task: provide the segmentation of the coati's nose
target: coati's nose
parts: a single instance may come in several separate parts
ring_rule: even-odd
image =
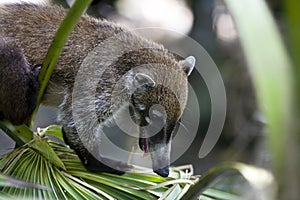
[[[169,173],[169,166],[167,166],[161,169],[155,170],[154,171],[154,172],[163,177],[168,177]]]

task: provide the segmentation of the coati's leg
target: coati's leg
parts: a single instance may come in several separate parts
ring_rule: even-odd
[[[89,170],[95,172],[106,172],[120,175],[127,171],[133,168],[125,163],[107,158],[100,156],[96,158],[86,149],[81,140],[76,129],[72,114],[71,92],[68,92],[64,101],[61,107],[61,111],[60,116],[63,127],[63,134],[64,140],[76,153],[85,167]]]
[[[31,69],[24,55],[22,50],[16,43],[13,38],[3,37],[0,36],[0,117],[1,119],[5,118],[11,121],[12,123],[17,125],[23,123],[32,113],[37,103],[38,81],[37,79],[39,68]]]
[[[113,160],[108,158],[102,157],[101,156],[101,161],[99,161],[100,159],[96,159],[83,145],[79,138],[79,137],[75,130],[75,132],[69,132],[70,130],[68,127],[67,131],[68,129],[67,133],[66,130],[63,126],[63,132],[64,140],[76,153],[85,167],[89,170],[95,172],[106,172],[120,175],[124,173],[124,171],[127,171],[132,168],[125,163],[118,161]],[[108,167],[110,166],[114,166],[114,168]],[[69,136],[72,135],[71,137]]]

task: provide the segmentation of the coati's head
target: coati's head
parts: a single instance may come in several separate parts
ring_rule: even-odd
[[[172,137],[181,117],[186,105],[188,93],[188,84],[187,77],[193,69],[195,64],[195,58],[191,56],[179,62],[159,63],[150,63],[134,68],[127,77],[131,85],[130,112],[133,119],[139,126],[139,139],[138,143],[141,150],[146,154],[150,153],[152,161],[152,167],[155,173],[159,174],[160,176],[167,177],[169,173],[170,155]]]

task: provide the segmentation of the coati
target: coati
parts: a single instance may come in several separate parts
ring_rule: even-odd
[[[63,127],[64,140],[77,154],[87,169],[98,172],[106,172],[120,174],[132,168],[127,164],[104,157],[97,151],[100,144],[100,140],[103,127],[109,127],[114,123],[116,115],[127,106],[132,119],[139,128],[139,147],[146,153],[150,153],[154,172],[164,177],[169,176],[170,148],[173,132],[186,105],[187,99],[187,77],[193,69],[195,64],[194,56],[177,62],[174,56],[160,45],[140,37],[123,27],[104,20],[100,20],[84,15],[81,19],[68,39],[47,87],[42,104],[59,107],[59,120]],[[20,124],[30,116],[36,104],[38,85],[37,77],[39,66],[43,61],[57,29],[66,14],[66,10],[57,6],[46,6],[27,4],[18,4],[0,5],[0,94],[0,116],[9,120],[15,124]],[[82,68],[86,69],[85,58],[98,48],[96,59],[90,71],[83,73],[83,78],[76,82],[76,78]],[[85,115],[76,122],[73,108],[77,106],[80,114],[95,109],[96,119],[89,119]],[[97,77],[94,99],[84,102],[86,93],[94,84],[91,77]],[[86,82],[85,87],[80,90],[74,102],[74,86],[81,82]],[[154,134],[146,127],[154,124],[154,120],[163,124]],[[88,123],[93,128],[83,129],[80,122]],[[155,105],[160,105],[164,110],[156,109]],[[83,131],[83,135],[78,134]]]

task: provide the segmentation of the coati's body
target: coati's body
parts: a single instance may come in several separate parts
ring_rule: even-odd
[[[90,146],[97,146],[97,142],[93,135],[98,127],[109,126],[112,122],[114,113],[121,109],[125,101],[133,106],[133,119],[142,126],[146,126],[148,113],[152,105],[158,104],[163,106],[166,114],[165,124],[161,133],[145,139],[141,137],[139,144],[144,151],[154,151],[162,147],[160,154],[164,152],[168,155],[158,155],[150,152],[152,157],[154,172],[167,177],[170,153],[169,146],[173,130],[185,106],[187,97],[187,76],[193,68],[193,63],[176,61],[172,54],[165,50],[162,46],[143,39],[125,29],[110,22],[97,20],[84,15],[70,36],[65,46],[54,71],[52,75],[43,100],[43,104],[60,107],[60,113],[59,118],[63,126],[65,140],[77,153],[85,166],[89,169],[96,171],[104,171],[114,173],[119,173],[129,168],[126,164],[105,158],[96,155],[87,150],[86,143]],[[35,66],[42,64],[56,31],[67,12],[59,7],[47,7],[25,4],[17,4],[13,5],[0,5],[0,46],[11,44],[11,50],[20,54],[24,52],[24,57],[16,59],[14,64],[12,61],[11,68],[2,66],[6,59],[12,59],[8,55],[0,61],[0,73],[6,72],[9,68],[16,80],[26,80],[16,86],[20,89],[0,97],[0,115],[18,124],[25,120],[31,113],[36,103],[35,98],[37,90],[37,82],[32,84],[26,84],[36,79]],[[86,85],[95,84],[90,80],[93,75],[99,75],[94,97],[93,108],[81,106],[81,99],[75,101],[72,97],[76,76],[86,57],[100,45],[103,47],[99,53],[100,60],[98,67],[83,75],[82,81],[87,81]],[[96,109],[97,120],[99,124],[90,131],[82,138],[78,133],[80,128],[74,118],[73,108],[78,102],[83,110]],[[0,88],[1,96],[5,87],[10,89],[15,86],[13,81],[8,82],[6,76],[1,76],[3,84]],[[157,68],[137,68],[145,64],[157,64],[161,69],[158,74]],[[16,104],[20,102],[22,107],[16,109],[12,106],[4,110],[4,104]],[[30,75],[18,76],[20,69],[26,69]],[[26,113],[19,117],[13,114],[23,111]],[[83,100],[86,95],[85,91],[81,91]],[[27,105],[30,109],[21,109]],[[168,75],[169,71],[174,71],[174,73]]]

